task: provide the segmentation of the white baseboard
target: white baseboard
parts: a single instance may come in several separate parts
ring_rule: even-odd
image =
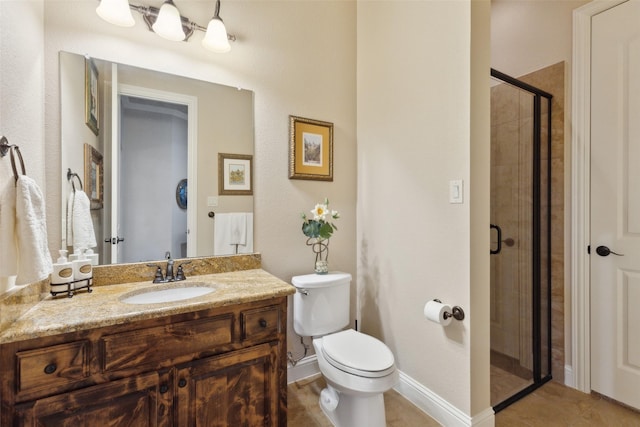
[[[289,365],[287,371],[287,383],[289,384],[303,379],[320,373],[316,355],[312,355],[306,357],[302,359],[294,366]]]
[[[469,416],[432,391],[400,371],[400,382],[394,389],[404,397],[430,416],[443,425],[450,427],[493,427],[495,423],[495,415],[493,409],[489,407],[474,417]]]
[[[576,388],[575,379],[572,366],[570,365],[565,365],[564,370],[564,381],[565,385],[569,387]]]

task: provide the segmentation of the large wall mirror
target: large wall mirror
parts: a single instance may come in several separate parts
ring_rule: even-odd
[[[164,259],[169,253],[174,258],[221,255],[253,252],[253,180],[254,126],[253,93],[250,91],[69,53],[60,52],[62,192],[62,247],[68,247],[69,251],[91,245],[91,227],[97,244],[93,249],[101,264],[136,262]]]

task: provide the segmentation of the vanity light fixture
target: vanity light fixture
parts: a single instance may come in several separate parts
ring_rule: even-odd
[[[206,32],[202,43],[203,47],[214,52],[221,53],[227,52],[231,49],[229,41],[235,41],[236,37],[227,33],[225,26],[219,15],[220,7],[220,0],[216,0],[215,12],[207,27],[203,27],[181,15],[173,0],[165,0],[160,9],[150,6],[130,4],[128,0],[99,0],[100,4],[95,11],[104,20],[115,25],[131,27],[135,23],[130,10],[140,13],[149,30],[168,40],[177,41],[187,41],[196,30]]]

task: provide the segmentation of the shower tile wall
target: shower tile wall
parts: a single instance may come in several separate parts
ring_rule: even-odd
[[[552,303],[552,374],[554,380],[564,383],[565,350],[564,309],[565,305],[564,260],[564,200],[565,196],[564,155],[565,79],[565,63],[561,62],[517,78],[522,81],[552,94],[552,121],[551,176],[551,257]]]

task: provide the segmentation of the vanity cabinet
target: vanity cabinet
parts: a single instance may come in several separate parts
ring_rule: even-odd
[[[286,426],[286,297],[270,299],[157,318],[0,345],[1,389],[0,426],[207,426]]]

